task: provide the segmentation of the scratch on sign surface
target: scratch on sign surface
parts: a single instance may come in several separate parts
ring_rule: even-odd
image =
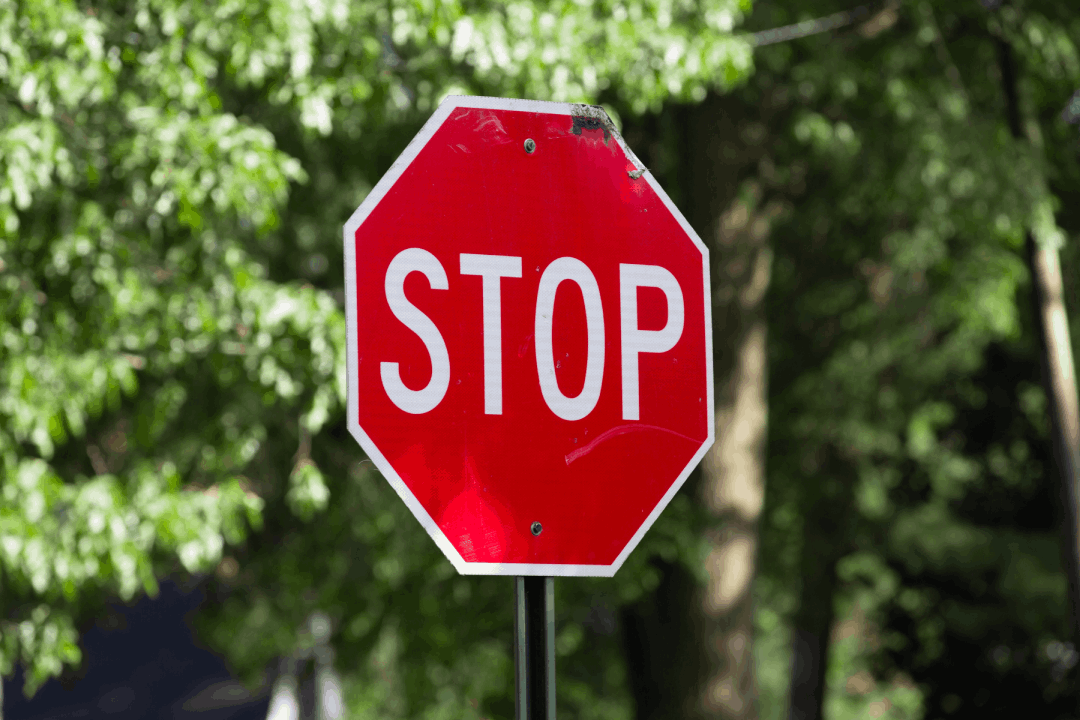
[[[669,429],[647,424],[636,423],[617,426],[606,431],[597,437],[587,445],[571,452],[564,457],[567,465],[592,451],[598,444],[608,439],[631,432],[646,430],[654,430],[674,435],[692,442],[700,442],[695,439]]]
[[[490,113],[480,113],[481,121],[477,123],[476,130],[481,131],[493,126],[493,131],[506,136],[507,132],[496,114]]]

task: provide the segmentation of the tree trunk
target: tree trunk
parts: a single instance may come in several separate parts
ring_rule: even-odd
[[[804,521],[800,559],[801,586],[799,592],[799,605],[793,619],[792,652],[792,666],[788,702],[788,720],[820,720],[823,716],[829,644],[835,620],[835,593],[838,582],[837,567],[847,548],[850,518],[853,507],[853,481],[844,483],[844,463],[835,456],[836,449],[827,448],[827,459],[817,477],[806,479],[804,497]]]
[[[1030,229],[1026,234],[1025,242],[1035,309],[1035,327],[1040,349],[1043,384],[1047,398],[1054,458],[1058,473],[1060,495],[1063,506],[1063,551],[1068,577],[1074,645],[1080,646],[1080,414],[1074,365],[1057,247],[1038,240]],[[1008,125],[1015,140],[1030,142],[1041,151],[1037,130],[1025,131],[1019,96],[1018,68],[1012,48],[1006,39],[999,37],[996,41]],[[1045,179],[1040,177],[1032,184],[1046,192]],[[1080,669],[1074,668],[1074,685],[1079,687]],[[1076,701],[1080,709],[1080,691]]]
[[[758,541],[758,518],[763,504],[766,427],[766,325],[763,303],[771,272],[770,227],[782,208],[778,202],[763,202],[761,186],[752,177],[765,144],[761,125],[753,123],[737,99],[711,95],[699,105],[681,110],[682,205],[688,220],[709,247],[712,260],[716,442],[684,491],[694,493],[709,516],[704,586],[681,565],[664,565],[663,581],[654,595],[623,616],[639,720],[752,720],[757,717],[752,647],[753,625],[752,587]]]
[[[684,609],[693,592],[693,581],[683,567],[669,563],[659,563],[662,577],[659,587],[635,606],[623,609],[621,620],[631,688],[635,702],[637,720],[683,720],[682,703],[682,680],[688,671],[687,648],[700,641],[694,635],[692,626]]]

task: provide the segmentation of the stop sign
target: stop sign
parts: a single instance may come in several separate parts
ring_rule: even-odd
[[[706,248],[648,171],[643,169],[602,110],[592,106],[474,97],[448,97],[344,226],[348,336],[348,426],[354,437],[457,569],[464,574],[612,576],[714,440],[708,255]]]

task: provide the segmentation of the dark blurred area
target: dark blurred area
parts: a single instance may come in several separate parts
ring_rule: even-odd
[[[84,659],[81,667],[47,683],[28,701],[21,691],[24,677],[21,671],[4,680],[4,717],[13,720],[72,720],[76,718],[163,719],[198,718],[208,720],[265,720],[270,700],[266,692],[254,696],[230,675],[222,658],[197,643],[186,619],[205,602],[205,594],[197,587],[185,590],[172,581],[162,582],[160,595],[153,599],[143,597],[130,606],[115,603],[82,636]]]

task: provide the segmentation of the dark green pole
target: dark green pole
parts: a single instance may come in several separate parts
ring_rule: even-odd
[[[515,580],[515,676],[516,720],[555,720],[554,592],[553,577],[517,576]]]

